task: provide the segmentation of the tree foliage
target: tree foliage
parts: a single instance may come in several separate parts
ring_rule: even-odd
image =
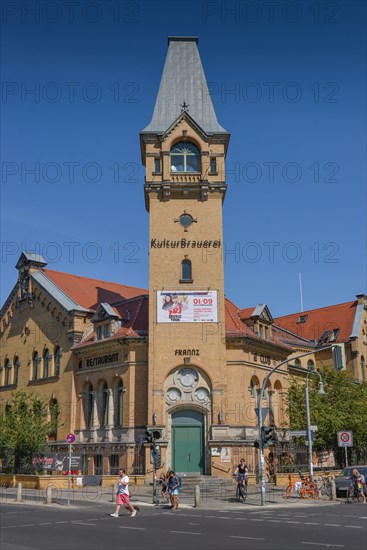
[[[325,395],[320,397],[317,392],[319,388],[319,377],[315,375],[309,377],[309,399],[311,424],[317,425],[318,429],[313,446],[317,449],[327,448],[337,450],[337,431],[348,430],[353,431],[353,446],[357,456],[367,449],[367,383],[356,384],[350,372],[334,370],[331,366],[320,371],[324,385]],[[306,429],[307,424],[306,417],[305,380],[293,379],[290,386],[287,399],[287,405],[291,430]]]
[[[2,459],[3,468],[6,472],[13,473],[29,473],[33,472],[32,463],[32,454],[43,450],[47,443],[47,437],[52,428],[51,423],[48,418],[48,408],[47,401],[24,391],[20,391],[12,394],[12,400],[7,404],[2,403],[0,415],[0,455]]]

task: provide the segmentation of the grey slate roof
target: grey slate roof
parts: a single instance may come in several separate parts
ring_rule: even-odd
[[[92,311],[81,306],[73,300],[58,287],[54,282],[49,279],[43,271],[37,271],[31,274],[31,276],[37,283],[67,311],[71,311],[75,310],[85,312],[89,312]]]
[[[24,260],[41,264],[46,265],[46,261],[42,255],[34,252],[24,251],[21,255],[16,265],[17,268],[21,265]]]
[[[152,120],[142,132],[164,133],[181,114],[184,101],[188,106],[188,113],[201,128],[207,133],[228,133],[225,129],[218,123],[209,92],[197,45],[198,39],[194,37],[169,37],[168,42],[169,46],[154,110]]]

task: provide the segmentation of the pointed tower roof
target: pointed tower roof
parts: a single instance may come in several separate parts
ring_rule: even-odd
[[[218,123],[209,92],[197,45],[198,37],[168,37],[168,50],[151,123],[142,131],[149,133],[164,133],[181,114],[186,111],[207,134],[219,133],[223,134],[228,132]]]

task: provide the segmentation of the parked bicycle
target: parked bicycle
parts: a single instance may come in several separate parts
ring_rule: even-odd
[[[318,498],[319,494],[319,490],[316,482],[310,480],[309,476],[305,476],[300,472],[299,472],[301,479],[301,484],[302,482],[301,488],[299,492],[299,497],[305,499],[310,498],[314,499]]]
[[[330,479],[328,475],[324,475],[326,476],[322,476],[317,480],[317,484],[319,495],[320,495],[330,500],[331,498],[331,488]]]

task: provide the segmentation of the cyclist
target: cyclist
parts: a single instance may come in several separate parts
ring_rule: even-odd
[[[248,470],[246,463],[245,465],[245,460],[242,458],[237,466],[233,475],[236,479],[238,483],[238,484],[242,486],[242,492],[245,496],[247,492],[248,478],[249,473]]]
[[[366,500],[364,493],[365,485],[366,484],[364,476],[357,471],[359,470],[354,469],[352,473],[351,479],[353,484],[354,490],[362,495],[363,501],[365,504]]]

